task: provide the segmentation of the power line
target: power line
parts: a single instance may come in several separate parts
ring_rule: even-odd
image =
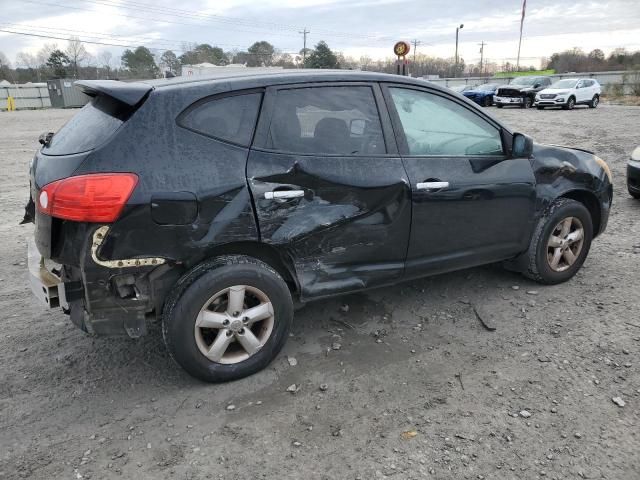
[[[18,35],[42,38],[61,40],[69,40],[69,34],[65,38],[64,33],[57,33],[53,32],[49,33],[43,33],[25,32],[15,31],[15,29],[9,30],[5,28],[0,28],[0,32]],[[83,43],[134,49],[141,46],[145,46],[152,50],[167,50],[167,47],[160,47],[149,45],[132,44],[114,43],[106,41],[88,40],[84,38],[77,37]],[[180,52],[190,51],[183,48],[174,48],[173,50]],[[246,55],[262,55],[258,53],[242,52]],[[296,55],[298,54],[294,52],[279,52],[283,54]]]

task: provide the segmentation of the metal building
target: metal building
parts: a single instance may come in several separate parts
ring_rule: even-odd
[[[83,93],[73,85],[74,80],[70,79],[54,79],[50,80],[47,80],[47,85],[52,108],[68,108],[81,107],[88,103],[90,97]]]

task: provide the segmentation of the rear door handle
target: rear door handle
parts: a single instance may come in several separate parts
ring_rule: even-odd
[[[449,182],[443,181],[434,181],[430,182],[421,182],[416,184],[417,190],[426,190],[428,191],[437,190],[449,187]]]
[[[264,198],[269,200],[274,199],[289,199],[293,198],[304,197],[304,190],[276,190],[274,191],[265,192]]]

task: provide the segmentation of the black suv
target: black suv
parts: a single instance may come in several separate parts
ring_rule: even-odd
[[[587,151],[533,144],[529,137],[511,131],[467,99],[426,82],[399,76],[360,72],[300,71],[210,79],[178,79],[133,83],[82,81],[75,84],[94,99],[55,134],[44,134],[30,169],[31,197],[25,217],[35,220],[35,237],[28,261],[33,291],[52,307],[61,306],[79,328],[92,334],[144,335],[152,322],[161,320],[164,338],[172,357],[192,375],[211,382],[240,378],[264,368],[278,352],[289,334],[295,303],[396,283],[403,280],[500,261],[538,281],[551,284],[571,279],[586,258],[593,237],[605,230],[612,198],[609,167],[602,160]]]
[[[552,82],[550,77],[546,76],[521,76],[512,80],[510,84],[504,86],[500,86],[496,91],[494,98],[495,105],[499,108],[506,106],[518,106],[522,108],[529,108],[534,104],[536,93],[550,86]]]

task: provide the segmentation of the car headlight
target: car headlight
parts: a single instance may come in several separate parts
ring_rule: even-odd
[[[610,183],[612,183],[612,174],[610,168],[606,162],[598,156],[594,156],[595,158],[596,163],[603,169],[608,178]]]

